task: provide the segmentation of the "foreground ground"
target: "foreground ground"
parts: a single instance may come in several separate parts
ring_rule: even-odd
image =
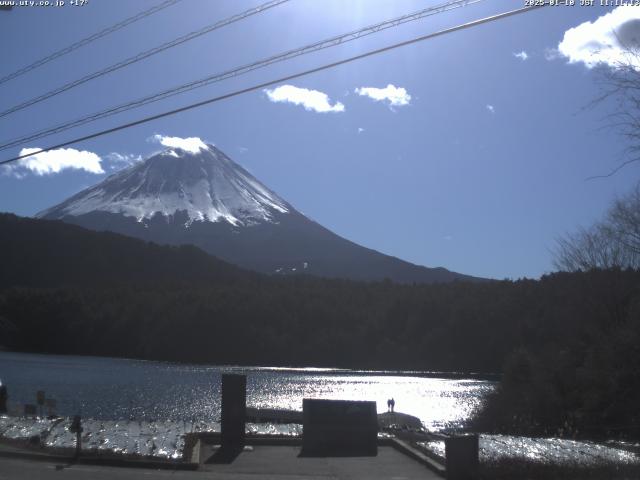
[[[156,478],[189,479],[231,479],[235,480],[252,479],[278,480],[343,479],[365,478],[373,480],[382,479],[425,480],[442,478],[425,467],[390,447],[379,447],[378,457],[309,458],[299,457],[299,447],[282,447],[256,446],[250,451],[242,452],[231,465],[206,464],[198,471],[148,470],[150,469],[109,467],[82,464],[72,465],[63,462],[39,461],[3,457],[0,462],[0,480],[42,480],[66,478],[71,479],[122,480]]]

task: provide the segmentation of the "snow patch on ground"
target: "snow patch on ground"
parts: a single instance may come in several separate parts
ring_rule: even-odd
[[[87,451],[109,451],[117,453],[173,459],[181,458],[184,447],[184,435],[193,432],[220,432],[220,424],[215,422],[163,421],[106,420],[82,419],[82,448]],[[46,419],[0,416],[0,438],[16,440],[27,440],[32,437],[39,436],[43,445],[47,447],[66,448],[75,448],[75,434],[69,431],[71,418]],[[302,426],[295,424],[257,424],[247,423],[246,428],[247,434],[263,434],[296,436],[302,434]]]
[[[480,455],[480,461],[491,461],[503,459],[520,459],[550,464],[580,464],[588,466],[603,463],[635,464],[640,463],[640,457],[631,452],[592,442],[555,438],[535,438],[504,435],[497,435],[481,434],[479,439]],[[438,456],[445,458],[445,441],[434,441],[432,442],[419,442],[420,446],[431,451]]]

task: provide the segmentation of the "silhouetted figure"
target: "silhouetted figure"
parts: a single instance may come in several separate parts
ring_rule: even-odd
[[[83,431],[81,424],[81,417],[77,414],[73,419],[71,424],[69,428],[69,431],[76,434],[76,447],[74,459],[76,460],[80,457],[82,447],[81,440],[81,435]]]
[[[390,404],[391,413],[392,412],[394,412],[395,405],[395,401],[394,398],[391,398],[389,402]]]
[[[391,410],[391,399],[389,399],[387,400],[387,404],[388,412],[392,411]]]
[[[7,403],[8,395],[6,386],[0,383],[0,414],[8,413],[7,412]]]

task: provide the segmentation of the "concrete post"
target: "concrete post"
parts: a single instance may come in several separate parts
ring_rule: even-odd
[[[245,435],[246,395],[246,375],[222,374],[222,404],[221,433],[222,449],[237,449],[244,447]]]
[[[0,414],[4,414],[7,413],[7,402],[8,398],[7,387],[4,385],[0,385]]]
[[[445,440],[446,464],[446,475],[448,480],[474,480],[478,477],[479,457],[479,440],[478,435],[465,435],[461,436],[450,437]]]
[[[82,447],[82,443],[81,436],[83,429],[81,423],[81,417],[77,414],[73,419],[71,424],[69,428],[69,431],[76,434],[76,448],[75,452],[74,459],[78,459],[81,453]]]

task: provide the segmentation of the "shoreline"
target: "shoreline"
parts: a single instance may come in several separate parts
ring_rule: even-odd
[[[158,462],[169,466],[184,462],[192,455],[193,439],[209,439],[212,444],[220,437],[219,425],[198,424],[197,428],[183,429],[170,428],[169,422],[114,421],[95,421],[85,418],[82,455],[91,458],[113,461],[127,460],[145,462]],[[618,465],[640,469],[639,445],[625,446],[610,442],[582,441],[550,437],[528,437],[480,433],[480,463],[501,464],[525,461],[546,465],[566,466],[574,464],[584,468],[590,465]],[[75,436],[68,432],[69,418],[46,419],[0,416],[0,446],[9,447],[28,453],[68,457],[74,452]],[[448,434],[415,429],[408,424],[397,424],[391,414],[380,414],[379,419],[380,427],[378,437],[379,442],[394,439],[409,446],[434,460],[444,462],[444,442]],[[247,444],[296,445],[302,441],[302,425],[287,424],[247,423]],[[399,413],[400,418],[406,417],[414,422],[420,419]]]
[[[73,448],[64,449],[8,448],[4,446],[5,442],[0,441],[0,457],[8,460],[27,461],[43,464],[47,463],[56,465],[56,469],[71,468],[75,465],[92,465],[98,467],[176,471],[212,471],[210,460],[211,453],[215,451],[219,434],[206,434],[202,436],[196,436],[190,451],[186,450],[180,459],[163,459],[103,451],[84,451],[78,459],[73,458]],[[491,478],[497,480],[517,478],[530,478],[551,479],[562,478],[580,480],[594,479],[605,480],[638,478],[640,471],[640,462],[618,462],[605,459],[586,464],[575,462],[548,462],[522,457],[487,459],[481,456],[479,466],[482,478]],[[418,446],[413,442],[394,437],[378,438],[378,449],[391,448],[403,455],[402,463],[416,461],[439,476],[433,478],[446,478],[446,459]],[[273,436],[248,436],[243,455],[252,457],[260,451],[266,452],[261,454],[268,465],[275,465],[280,456],[276,451],[289,451],[296,457],[302,442],[301,438],[280,438]],[[377,460],[361,457],[354,460],[368,464]]]
[[[441,370],[392,369],[388,370],[336,367],[277,365],[269,365],[265,366],[253,365],[222,364],[200,363],[195,362],[140,358],[107,356],[86,354],[74,354],[21,351],[3,349],[0,345],[0,354],[34,355],[51,357],[100,359],[120,361],[152,363],[181,366],[208,367],[233,372],[248,371],[286,373],[295,373],[309,375],[333,374],[340,375],[363,375],[390,376],[470,380],[478,380],[498,382],[502,377],[502,373],[492,372],[439,371]]]

